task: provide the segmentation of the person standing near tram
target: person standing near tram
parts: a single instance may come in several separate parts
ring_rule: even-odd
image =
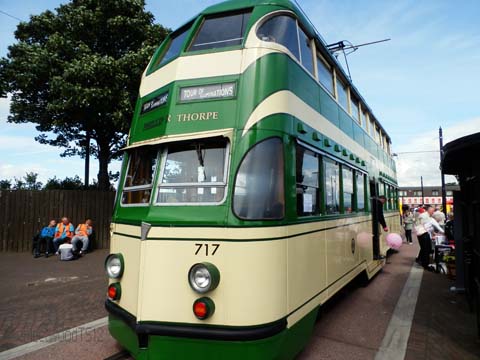
[[[412,233],[414,222],[414,216],[411,212],[410,209],[406,209],[403,216],[403,221],[405,232],[406,239],[408,244],[412,245]]]
[[[377,204],[377,215],[378,221],[382,227],[385,232],[388,232],[389,230],[385,220],[384,214],[383,207],[387,200],[387,198],[383,195],[382,195],[378,197]]]

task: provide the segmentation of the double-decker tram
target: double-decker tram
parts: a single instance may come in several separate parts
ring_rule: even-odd
[[[143,76],[125,155],[112,224],[111,252],[105,263],[110,280],[106,305],[109,315],[109,331],[136,359],[291,359],[303,348],[312,331],[319,307],[356,276],[363,274],[369,279],[383,267],[383,256],[388,249],[378,225],[375,196],[386,194],[385,217],[391,232],[399,232],[396,173],[390,153],[390,139],[360,94],[348,78],[302,11],[288,0],[235,0],[212,6],[168,36],[155,53]]]

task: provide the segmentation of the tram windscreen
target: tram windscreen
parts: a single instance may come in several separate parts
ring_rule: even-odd
[[[159,184],[157,203],[179,204],[182,203],[218,203],[222,201],[224,197],[226,181],[226,166],[228,141],[224,138],[217,138],[213,139],[206,139],[184,142],[173,143],[168,145],[164,153],[163,167]]]
[[[242,44],[245,34],[247,24],[251,14],[251,10],[247,10],[249,12],[237,13],[226,16],[207,18],[204,21],[194,40],[189,49],[189,51],[194,51],[211,49],[222,48],[232,46],[237,46]]]

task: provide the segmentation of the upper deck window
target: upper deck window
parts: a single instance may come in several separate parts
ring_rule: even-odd
[[[304,67],[312,74],[314,73],[313,54],[311,45],[311,41],[303,31],[303,30],[299,28],[300,49],[301,51],[301,61]]]
[[[264,22],[259,28],[257,32],[257,37],[263,41],[279,43],[284,46],[298,59],[300,59],[300,54],[297,30],[297,23],[295,19],[286,15],[280,15],[271,18]]]
[[[237,46],[242,44],[245,34],[247,24],[251,14],[251,9],[245,12],[232,14],[226,16],[206,18],[203,22],[195,38],[188,51],[195,51],[222,48],[232,46]]]
[[[361,114],[361,123],[364,128],[367,132],[368,134],[369,125],[368,127],[367,113],[364,111],[362,111]]]
[[[179,55],[183,47],[184,42],[187,35],[190,29],[190,25],[176,34],[173,34],[166,47],[162,54],[157,58],[153,67],[161,66]]]
[[[122,204],[149,204],[154,174],[157,162],[158,148],[144,147],[144,148],[134,149],[129,155],[129,163],[122,196]]]
[[[192,141],[175,143],[170,144],[164,151],[162,164],[163,168],[157,198],[157,203],[217,203],[223,201],[226,183],[226,169],[228,141],[224,138],[216,138],[214,139],[204,139]]]
[[[318,77],[321,84],[333,95],[334,93],[334,89],[333,74],[331,69],[329,65],[327,65],[321,57],[321,56],[317,54],[317,59]]]
[[[358,101],[354,98],[352,98],[351,103],[351,114],[352,116],[356,121],[360,123],[359,114],[359,105]]]
[[[337,79],[337,99],[338,101],[344,108],[346,110],[348,109],[348,105],[347,88],[343,81],[338,78]]]

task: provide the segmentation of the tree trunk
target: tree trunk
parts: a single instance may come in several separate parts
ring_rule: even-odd
[[[109,176],[108,171],[108,167],[110,160],[110,156],[109,149],[108,145],[98,144],[99,148],[98,157],[99,165],[98,182],[98,186],[100,190],[108,190],[110,187]]]

